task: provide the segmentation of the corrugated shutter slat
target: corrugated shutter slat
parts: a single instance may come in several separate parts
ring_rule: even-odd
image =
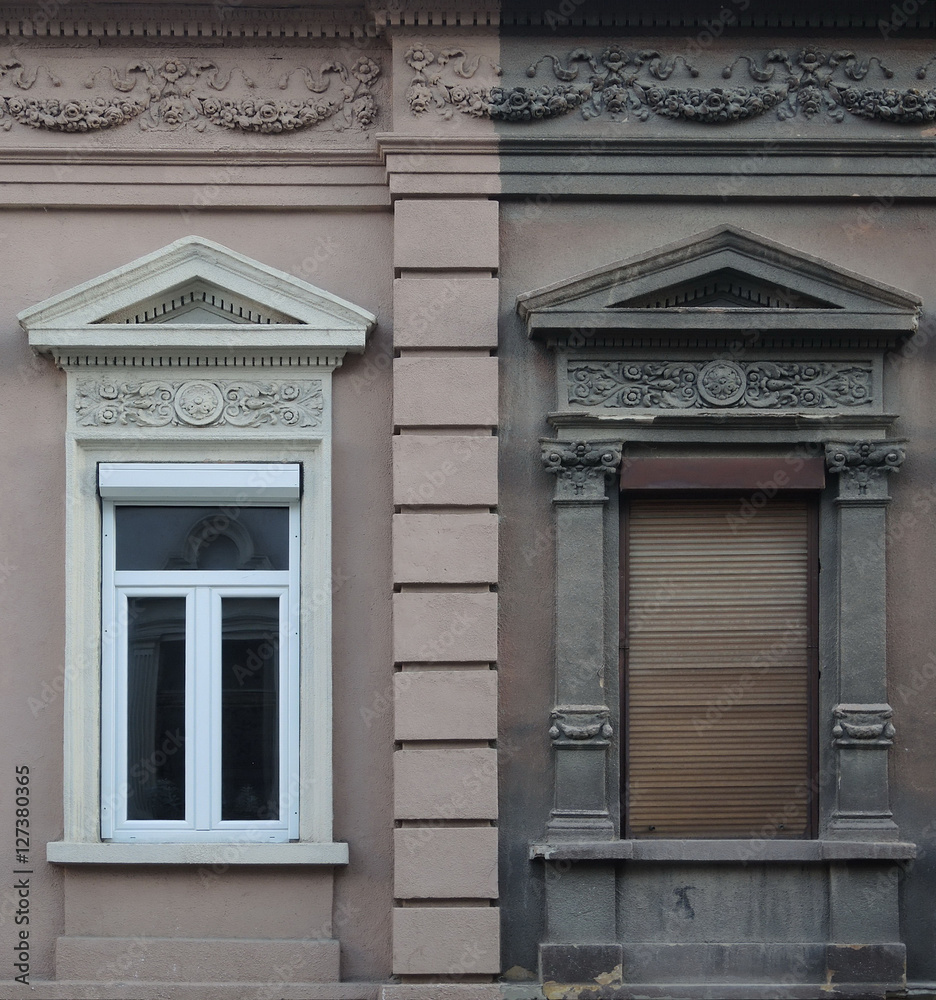
[[[630,501],[627,528],[627,734],[628,824],[632,836],[805,836],[809,829],[811,651],[809,506],[806,500],[783,498],[771,502],[749,518],[741,518],[738,498],[639,499]]]

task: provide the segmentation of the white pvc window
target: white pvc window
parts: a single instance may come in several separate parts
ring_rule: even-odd
[[[292,464],[101,463],[98,470],[102,504],[102,838],[126,842],[284,841],[298,839],[299,695],[299,465]]]

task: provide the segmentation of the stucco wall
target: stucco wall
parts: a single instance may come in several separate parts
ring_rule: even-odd
[[[515,310],[516,295],[719,225],[732,224],[921,296],[927,307],[920,326],[929,330],[935,314],[931,296],[932,248],[936,239],[936,215],[920,205],[873,202],[694,203],[569,204],[530,199],[502,202],[501,287],[501,407],[507,416],[500,436],[501,458],[502,809],[501,842],[505,968],[536,969],[536,942],[542,938],[542,878],[563,878],[561,865],[544,874],[542,864],[527,860],[526,846],[541,837],[551,804],[548,716],[552,703],[554,542],[551,511],[552,481],[541,469],[538,438],[555,436],[544,417],[556,406],[553,353],[529,340]],[[891,757],[893,807],[901,838],[921,845],[916,862],[894,865],[902,884],[903,927],[909,949],[908,977],[922,981],[936,975],[931,944],[935,930],[933,909],[936,800],[926,762],[930,749],[936,625],[926,610],[934,599],[932,514],[936,506],[936,456],[933,445],[935,345],[922,334],[889,359],[887,411],[901,414],[895,433],[907,439],[907,462],[891,483],[893,501],[888,510],[888,678],[897,736]],[[639,908],[655,897],[657,920],[676,920],[678,900],[669,889],[674,873],[656,869],[660,881],[644,896],[650,875],[644,871],[631,883],[623,867],[621,895]],[[761,933],[776,941],[804,931],[793,907],[767,917]],[[736,887],[723,882],[716,891],[742,900],[759,898],[745,878]],[[729,925],[722,919],[697,933],[734,940]]]
[[[389,661],[390,528],[389,367],[391,275],[386,265],[391,251],[390,217],[378,212],[350,215],[321,212],[265,213],[233,212],[20,210],[0,215],[6,242],[20,249],[8,258],[1,304],[0,379],[4,432],[0,439],[0,456],[8,488],[0,514],[0,537],[3,541],[0,626],[6,661],[2,676],[8,765],[29,764],[32,789],[32,978],[52,979],[54,942],[60,933],[112,936],[296,938],[337,936],[342,940],[342,974],[348,978],[381,979],[389,973],[391,884],[389,815],[391,796],[388,744],[392,737]],[[349,356],[334,378],[333,524],[335,752],[335,839],[351,842],[351,866],[336,875],[333,911],[330,880],[324,873],[231,868],[219,871],[194,868],[77,870],[65,880],[62,870],[43,861],[45,844],[61,838],[64,510],[64,377],[49,361],[35,357],[14,317],[20,310],[191,233],[199,234],[345,298],[377,314],[379,322],[362,356]],[[11,951],[14,928],[5,894],[0,929]],[[361,706],[377,707],[364,719]]]

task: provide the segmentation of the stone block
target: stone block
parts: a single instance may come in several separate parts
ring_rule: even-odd
[[[497,438],[491,435],[432,435],[406,434],[393,437],[393,462],[394,504],[399,505],[435,505],[496,506],[498,497]]]
[[[393,915],[393,972],[399,975],[431,975],[448,976],[490,974],[500,972],[499,939],[499,911],[496,907],[408,907],[395,909]]]
[[[394,345],[399,348],[496,348],[498,343],[498,279],[486,277],[459,278],[455,277],[397,278],[394,283]]]
[[[396,426],[492,426],[498,423],[498,374],[496,358],[453,354],[442,357],[406,357],[393,360],[394,397],[393,402],[393,419]]]
[[[497,659],[497,595],[492,593],[430,592],[405,592],[393,595],[393,626],[394,660],[401,662],[493,661]]]
[[[396,740],[491,740],[497,737],[497,673],[491,670],[472,669],[468,670],[408,670],[394,675],[395,735]]]
[[[828,980],[833,987],[840,983],[864,983],[903,984],[906,971],[906,946],[899,943],[853,945],[828,944],[826,957]]]
[[[55,957],[56,978],[65,980],[122,981],[132,984],[134,980],[169,982],[335,982],[339,977],[339,941],[331,939],[266,939],[62,936],[57,939]]]
[[[416,828],[408,827],[394,830],[394,896],[401,899],[420,898],[496,898],[498,894],[497,853],[497,829],[492,827],[450,828],[430,826]]]
[[[480,513],[398,514],[393,517],[393,573],[395,583],[493,583],[497,581],[498,560],[497,539],[498,520],[496,514]]]
[[[425,820],[458,819],[494,819],[497,815],[497,752],[492,749],[471,749],[431,750],[400,750],[393,754],[395,818]]]
[[[566,944],[544,943],[539,946],[540,974],[542,981],[567,984],[582,983],[593,983],[598,976],[604,985],[616,985],[621,983],[621,968],[623,961],[623,947],[619,944]]]
[[[485,199],[403,199],[396,202],[394,214],[394,267],[401,269],[496,269],[498,265],[499,233],[498,202]]]

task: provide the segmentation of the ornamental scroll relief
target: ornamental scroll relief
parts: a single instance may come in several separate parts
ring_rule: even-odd
[[[845,363],[741,362],[717,360],[708,362],[630,362],[610,361],[568,362],[568,403],[576,406],[634,409],[817,409],[865,407],[873,403],[871,363]]]
[[[203,427],[224,425],[241,428],[253,428],[265,426],[312,427],[321,425],[324,405],[322,380],[246,382],[219,382],[204,380],[192,380],[179,382],[158,380],[124,381],[109,381],[80,382],[77,387],[75,409],[81,426],[119,425],[151,428],[173,426]]]
[[[38,129],[61,132],[93,132],[118,127],[136,119],[143,130],[173,131],[190,127],[203,132],[208,124],[235,131],[271,134],[297,131],[328,122],[333,130],[368,129],[376,120],[377,108],[371,86],[381,73],[378,62],[364,54],[348,62],[327,58],[316,68],[302,65],[282,72],[275,85],[284,92],[299,81],[290,94],[313,95],[282,98],[256,94],[258,83],[240,67],[225,69],[212,60],[171,58],[156,62],[128,62],[123,68],[107,65],[94,68],[80,84],[86,90],[106,88],[106,95],[82,96],[74,87],[58,96],[50,96],[47,90],[64,87],[61,79],[47,67],[30,67],[15,58],[0,60],[0,97],[0,129],[9,130],[14,123]]]
[[[863,57],[850,50],[825,51],[813,45],[793,52],[775,48],[760,57],[742,53],[721,69],[722,80],[731,80],[739,63],[745,66],[750,85],[675,86],[667,82],[682,75],[695,80],[701,72],[682,55],[669,56],[653,49],[635,50],[611,44],[598,55],[586,48],[576,48],[563,57],[547,52],[526,68],[527,77],[536,79],[545,63],[553,78],[529,87],[506,87],[495,84],[502,68],[489,60],[478,80],[482,59],[455,48],[443,48],[437,53],[422,45],[413,45],[403,58],[414,74],[406,96],[413,115],[434,111],[447,119],[457,113],[507,122],[531,122],[565,115],[578,109],[586,120],[608,115],[616,120],[631,118],[644,123],[652,116],[708,124],[721,124],[759,117],[773,110],[781,120],[802,116],[809,119],[823,112],[833,121],[842,122],[847,115],[894,124],[914,124],[936,120],[936,89],[912,87],[860,86],[872,72],[877,80],[889,80],[895,75],[878,56]],[[923,81],[936,55],[916,70],[916,78]]]

